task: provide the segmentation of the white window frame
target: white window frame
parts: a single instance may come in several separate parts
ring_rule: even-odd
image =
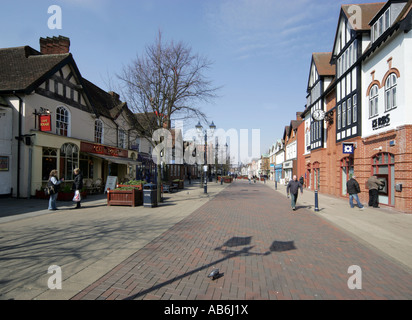
[[[357,121],[357,94],[354,94],[352,99],[353,107],[353,123],[356,123]]]
[[[94,140],[96,143],[103,144],[104,142],[104,138],[103,140],[104,134],[104,125],[102,120],[98,119],[95,120],[94,135]]]
[[[70,137],[71,135],[70,129],[71,125],[70,126],[71,120],[70,113],[68,109],[67,108],[63,106],[59,106],[56,110],[56,134],[60,136],[64,136]],[[63,135],[61,134],[61,130],[65,130],[67,134]]]
[[[391,73],[388,77],[385,82],[385,111],[389,111],[397,107],[396,102],[396,93],[397,81],[397,77],[395,73]]]
[[[351,99],[353,98],[348,98],[347,103],[347,125],[351,125],[352,119],[352,101]]]
[[[379,94],[379,90],[378,85],[373,85],[370,91],[369,104],[369,119],[378,115],[378,108],[379,98],[378,100]]]
[[[338,105],[337,112],[337,125],[339,131],[341,128],[341,105]]]
[[[119,147],[125,149],[126,149],[126,134],[125,130],[121,129],[120,128],[118,132],[119,138]]]

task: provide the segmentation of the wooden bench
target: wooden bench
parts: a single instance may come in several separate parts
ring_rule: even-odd
[[[178,188],[175,184],[171,183],[172,184],[163,184],[163,192],[166,193],[166,192],[171,193],[178,190]]]

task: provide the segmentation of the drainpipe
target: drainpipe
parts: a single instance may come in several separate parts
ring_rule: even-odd
[[[17,189],[16,194],[17,200],[20,196],[20,163],[21,157],[20,142],[22,138],[22,113],[23,101],[21,97],[17,96],[15,91],[13,91],[13,95],[17,98],[19,99],[19,108],[18,129],[18,135],[16,138],[18,142],[17,149]]]

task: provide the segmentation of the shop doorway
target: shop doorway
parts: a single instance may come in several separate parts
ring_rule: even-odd
[[[354,171],[354,161],[353,157],[349,156],[350,157],[346,157],[341,160],[341,192],[342,196],[347,194],[347,189],[346,185],[348,180],[350,179],[350,175],[353,175]]]
[[[390,153],[379,153],[372,157],[372,175],[376,175],[383,183],[384,181],[384,186],[379,189],[379,203],[387,205],[394,206],[395,204],[395,166],[395,156]]]

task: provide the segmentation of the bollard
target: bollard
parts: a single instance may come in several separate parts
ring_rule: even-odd
[[[318,190],[315,190],[315,210],[316,212],[319,211],[318,200]]]
[[[277,190],[277,181],[275,179],[275,190]]]

